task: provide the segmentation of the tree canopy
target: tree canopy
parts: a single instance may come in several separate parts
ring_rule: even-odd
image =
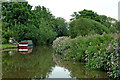
[[[90,19],[84,18],[81,18],[74,20],[70,22],[70,31],[69,29],[71,37],[74,38],[74,37],[82,35],[83,36],[91,34],[103,34],[105,31],[105,33],[109,33],[110,32],[108,28],[105,26],[96,21]]]
[[[100,15],[95,12],[91,10],[88,10],[84,9],[84,10],[76,12],[75,12],[70,16],[74,17],[70,19],[73,20],[81,18],[86,18],[94,20],[100,23],[109,28],[112,26],[116,27],[114,26],[117,26],[114,24],[118,21],[116,19],[109,17],[108,17],[104,15]]]
[[[77,20],[77,19],[84,18],[93,20],[103,25],[109,29],[111,33],[115,33],[119,32],[118,25],[118,21],[116,19],[109,17],[108,17],[105,15],[100,15],[95,12],[91,10],[88,10],[84,9],[84,10],[76,12],[74,12],[71,16],[74,18],[71,18],[71,21],[74,21],[72,23],[76,22],[74,20],[78,21]],[[88,26],[90,25],[86,26],[86,29]],[[87,24],[87,23],[86,22],[86,24]],[[77,25],[77,24],[76,23],[76,25]],[[78,26],[79,26],[79,25],[78,24]],[[97,29],[97,26],[96,27]]]
[[[65,19],[61,17],[57,17],[57,19],[49,10],[49,9],[43,6],[35,6],[35,7],[32,11],[32,6],[26,2],[19,2],[15,1],[17,2],[2,2],[2,36],[3,40],[8,42],[8,41],[10,37],[14,37],[18,42],[22,40],[27,39],[33,40],[34,44],[38,45],[41,44],[48,44],[52,43],[53,39],[54,41],[56,37],[65,36],[70,36],[75,37],[79,35],[84,35],[93,34],[98,33],[96,34],[101,34],[104,32],[108,33],[111,32],[117,32],[119,23],[114,19],[110,17],[108,17],[104,15],[100,15],[93,11],[84,9],[84,10],[78,12],[74,12],[72,15],[73,18],[71,19],[70,24],[67,23]],[[68,34],[69,33],[71,34]]]
[[[32,7],[32,6],[26,2],[3,2],[2,5],[2,18],[3,24],[2,22],[3,31],[2,29],[3,37],[3,38],[7,39],[8,41],[10,37],[15,37],[16,40],[19,41],[26,39],[30,39],[33,40],[34,44],[38,45],[41,44],[48,44],[52,43],[52,41],[57,37],[55,36],[60,36],[65,35],[66,30],[66,26],[67,27],[64,19],[63,18],[57,19],[53,16],[53,14],[49,11],[50,10],[46,8],[43,6],[36,6],[33,11],[32,9],[31,11]],[[56,28],[59,26],[61,28]],[[61,30],[56,30],[56,29],[60,29]],[[59,31],[62,30],[61,32]]]

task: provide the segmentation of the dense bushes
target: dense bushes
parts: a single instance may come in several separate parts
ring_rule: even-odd
[[[85,9],[77,12],[75,12],[71,15],[72,17],[73,18],[70,20],[75,20],[80,18],[84,18],[91,19],[98,22],[99,23],[100,23],[108,28],[109,28],[112,33],[117,32],[119,30],[118,27],[118,21],[116,19],[109,17],[105,15],[100,15],[96,12],[91,10],[87,10]],[[110,29],[111,28],[113,29]]]
[[[82,37],[82,36],[77,37],[68,41],[70,41],[70,45],[67,49],[67,50],[63,48],[65,47],[60,47],[59,51],[60,50],[64,50],[62,52],[62,54],[67,54],[65,55],[64,55],[64,59],[68,59],[66,60],[72,59],[76,61],[81,61],[86,62],[86,66],[88,66],[94,69],[98,69],[102,70],[107,71],[108,74],[113,77],[119,77],[120,75],[120,67],[118,63],[119,57],[119,50],[118,39],[117,34],[107,34],[97,35],[97,34],[95,35]],[[62,41],[57,44],[54,43],[54,46],[59,46],[59,44],[63,44],[63,42]],[[57,49],[53,47],[54,49],[58,51]]]
[[[70,48],[70,39],[71,38],[67,37],[63,36],[65,37],[60,37],[53,41],[53,48],[56,50],[54,51],[60,54],[64,53],[65,50],[69,48]]]
[[[56,17],[54,30],[57,34],[57,37],[64,36],[68,35],[67,31],[68,33],[67,27],[68,29],[68,25],[64,18],[58,17],[57,19]]]
[[[95,42],[91,42],[91,46],[85,50],[85,57],[86,65],[89,66],[94,69],[98,69],[108,71],[106,72],[110,75],[109,76],[115,77],[119,77],[120,75],[120,68],[118,60],[119,62],[119,47],[118,43],[117,38],[112,39],[114,38],[112,37],[110,38],[111,35],[108,36],[104,36],[103,42],[100,41],[100,44],[95,43],[97,44],[95,45],[97,46],[92,46],[92,43],[95,44],[93,43]],[[93,49],[91,48],[93,47]],[[102,37],[101,38],[102,40]]]
[[[35,45],[47,45],[51,44],[56,37],[57,36],[62,36],[67,35],[67,24],[63,18],[55,18],[48,9],[43,6],[35,6],[34,10],[32,10],[32,6],[27,2],[21,3],[23,2],[3,2],[2,5],[2,23],[2,37],[9,41],[10,37],[14,37],[18,42],[22,40],[31,40],[33,41]]]
[[[21,25],[23,24],[14,26],[13,30],[12,28],[13,33],[12,37],[13,35],[18,42],[22,40],[32,40],[35,46],[36,45],[51,44],[55,38],[56,37],[56,33],[47,25],[41,26],[37,28],[36,26],[32,25]]]
[[[74,20],[70,22],[70,36],[73,38],[77,36],[82,35],[95,34],[95,33],[99,34],[103,34],[103,32],[108,33],[109,33],[109,29],[103,25],[98,22],[95,21],[90,19],[83,18],[79,18],[79,19]]]
[[[2,38],[2,43],[5,43],[3,44],[7,43],[7,40],[5,38]]]

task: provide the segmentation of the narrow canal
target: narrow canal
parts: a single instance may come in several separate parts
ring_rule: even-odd
[[[53,51],[51,47],[41,46],[39,47],[34,47],[29,53],[17,52],[17,49],[15,50],[6,51],[2,52],[2,78],[107,78],[107,74],[106,73],[101,71],[91,70],[85,67],[84,63],[75,62],[69,61],[64,61],[58,60],[60,59],[53,55]]]

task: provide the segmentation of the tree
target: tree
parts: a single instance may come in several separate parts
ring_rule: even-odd
[[[74,17],[70,20],[75,20],[80,18],[84,18],[91,19],[100,23],[107,27],[112,31],[110,32],[117,32],[117,27],[116,29],[117,25],[116,24],[117,20],[113,18],[105,16],[106,15],[100,15],[95,12],[91,10],[88,10],[84,9],[84,10],[76,12],[75,12],[70,16]]]
[[[30,13],[32,6],[27,3],[29,2],[2,2],[2,31],[3,37],[7,39],[8,41],[10,37],[14,37],[13,34],[14,34],[12,30],[16,27],[13,27],[17,24],[20,24],[18,25],[22,24],[26,24],[29,19],[30,15]]]
[[[30,5],[26,2],[22,3],[23,2],[4,2],[2,6],[3,12],[2,11],[3,29],[3,37],[7,39],[7,40],[11,37],[16,37],[14,38],[18,41],[24,40],[28,39],[26,40],[33,40],[34,44],[37,45],[44,44],[48,44],[52,43],[52,42],[55,38],[56,37],[56,33],[53,28],[55,27],[55,17],[51,14],[49,10],[43,6],[42,7],[40,6],[36,6],[34,10],[31,10],[32,6]]]
[[[12,25],[19,24],[26,24],[26,23],[28,20],[30,16],[30,11],[31,13],[32,6],[27,3],[29,2],[3,2],[2,5],[2,21],[8,23],[9,23],[8,27],[12,27]]]
[[[74,20],[70,22],[70,29],[69,27],[70,31],[69,29],[70,33],[70,36],[73,38],[80,35],[85,36],[85,35],[94,34],[103,34],[105,31],[105,33],[109,33],[109,29],[105,26],[96,21],[89,19],[84,18],[80,18],[75,20]]]
[[[36,43],[41,44],[48,44],[52,43],[52,42],[55,38],[57,34],[56,33],[54,30],[55,26],[55,17],[51,14],[49,10],[43,6],[42,7],[40,6],[36,6],[34,10],[31,11],[31,16],[29,20],[28,21],[28,25],[33,25],[35,27],[35,31],[36,30],[34,34],[36,37],[33,38],[36,40]]]
[[[67,22],[65,22],[65,19],[60,17],[56,18],[55,22],[55,26],[54,30],[57,34],[57,37],[64,36],[66,36],[68,31],[67,29],[68,27]]]
[[[70,20],[81,18],[86,18],[95,20],[99,19],[97,18],[98,16],[99,15],[91,10],[88,10],[84,9],[84,10],[77,12],[75,12],[70,16],[74,17]]]

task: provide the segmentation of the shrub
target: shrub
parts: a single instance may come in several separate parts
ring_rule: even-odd
[[[36,45],[43,45],[50,44],[54,41],[52,40],[55,40],[56,34],[50,26],[49,28],[49,25],[40,26],[38,29],[36,26],[32,25],[27,24],[29,25],[16,25],[14,29],[13,28],[14,33],[15,33],[17,34],[13,34],[13,35],[17,41],[26,40],[32,40],[35,46]]]
[[[70,59],[74,59],[72,60],[86,62],[86,66],[89,67],[94,68],[92,69],[97,69],[106,71],[109,75],[110,76],[115,78],[120,77],[120,68],[119,64],[120,58],[119,60],[120,56],[120,51],[119,51],[120,49],[118,41],[119,41],[117,34],[105,34],[99,35],[95,34],[97,35],[86,36],[82,37],[83,36],[75,37],[77,38],[67,40],[67,37],[66,40],[66,44],[69,43],[69,46],[65,46],[65,44],[63,45],[63,40],[65,40],[65,39],[61,37],[62,38],[58,38],[58,40],[54,41],[53,45],[54,45],[53,47],[56,51],[57,52],[64,54],[67,54],[63,56],[65,57],[64,58],[69,60]],[[58,46],[58,44],[61,45],[63,46],[59,46]]]
[[[107,72],[109,75],[110,76],[115,78],[120,76],[120,72],[119,59],[119,48],[120,48],[118,44],[118,38],[114,38],[114,40],[113,38],[109,44],[108,43],[104,43],[100,45],[100,48],[97,52],[93,53],[94,54],[90,57],[89,58],[90,54],[87,54],[88,57],[84,60],[88,61],[86,63],[86,65],[91,67],[95,69],[101,69],[107,71]]]
[[[118,60],[119,62],[119,51],[118,38],[114,37],[112,36],[114,35],[109,34],[109,35],[107,34],[103,34],[105,35],[99,35],[86,37],[83,42],[82,39],[76,38],[79,39],[74,41],[76,42],[70,44],[72,44],[71,46],[71,50],[73,51],[70,51],[75,53],[71,53],[77,56],[74,56],[74,59],[84,61],[86,61],[86,66],[88,66],[94,69],[98,69],[103,70],[108,72],[106,73],[110,74],[108,75],[115,78],[120,76],[120,68]],[[74,46],[78,46],[77,48]],[[75,50],[76,48],[76,52],[74,52]]]
[[[70,35],[73,39],[74,38],[77,36],[83,35],[82,36],[90,34],[97,34],[95,33],[99,34],[103,34],[103,32],[108,33],[109,33],[109,29],[105,26],[101,24],[100,23],[90,19],[83,18],[79,18],[79,19],[74,20],[70,22],[70,31],[69,29],[70,33]]]
[[[55,51],[56,52],[60,54],[64,53],[64,51],[70,47],[70,38],[68,37],[63,36],[65,37],[59,37],[55,40],[53,41],[53,45],[52,45]]]
[[[2,37],[2,42],[3,44],[7,43],[7,39],[3,38]]]

